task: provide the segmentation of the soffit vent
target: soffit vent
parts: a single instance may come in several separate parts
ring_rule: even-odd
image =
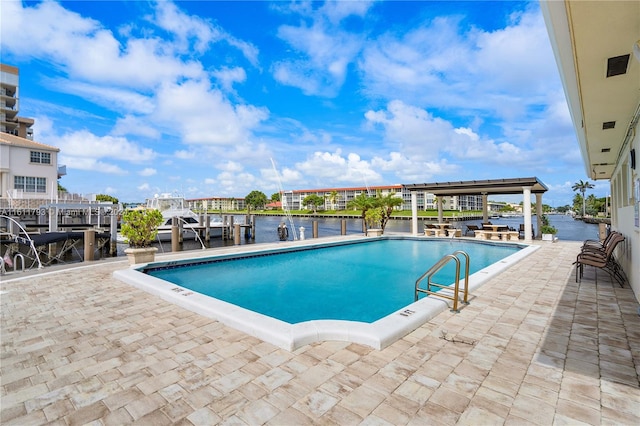
[[[609,77],[625,74],[626,72],[630,57],[630,53],[625,55],[608,58],[607,63],[607,72],[606,76]]]
[[[604,130],[611,129],[615,128],[616,121],[609,121],[607,122],[603,122],[602,129]]]
[[[603,153],[607,153],[611,151],[611,149],[609,148],[605,148],[601,149],[602,154]]]

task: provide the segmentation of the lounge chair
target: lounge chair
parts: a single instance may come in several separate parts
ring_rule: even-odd
[[[615,258],[613,253],[617,245],[626,239],[621,233],[615,233],[607,242],[603,248],[593,247],[588,246],[583,248],[577,256],[575,263],[576,267],[576,282],[580,281],[583,275],[584,266],[593,266],[595,268],[595,280],[597,285],[597,269],[601,269],[608,273],[613,278],[623,287],[626,280],[624,273]]]
[[[439,228],[432,224],[426,224],[424,225],[425,235],[430,236],[437,236]]]
[[[518,233],[519,231],[519,236],[520,238],[524,238],[524,230],[525,232],[524,224],[521,224],[520,223]],[[532,223],[531,228],[532,236],[535,237],[535,231]]]
[[[612,238],[617,234],[620,234],[616,231],[612,231],[602,240],[593,240],[591,239],[585,240],[582,246],[582,250],[589,249],[595,249],[603,251],[609,243]]]
[[[475,232],[481,229],[480,228],[480,227],[476,225],[466,225],[467,231],[466,229],[465,235],[467,235],[470,231],[474,237],[475,236]]]

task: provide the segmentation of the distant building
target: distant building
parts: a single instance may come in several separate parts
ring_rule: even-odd
[[[282,209],[282,202],[278,201],[274,201],[276,202],[272,202],[265,205],[265,209],[268,210],[278,210]]]
[[[189,208],[195,211],[227,211],[242,210],[246,209],[246,206],[244,198],[225,197],[210,197],[208,198],[186,199],[185,202]]]
[[[18,116],[19,110],[19,72],[18,68],[0,63],[0,132],[9,134],[30,140],[33,140],[33,134],[32,125],[35,123],[33,119]]]
[[[403,184],[363,187],[334,188],[310,189],[285,191],[281,194],[284,205],[291,210],[302,210],[306,208],[303,201],[308,195],[316,195],[324,198],[325,202],[321,209],[328,210],[346,210],[350,201],[363,193],[373,196],[378,193],[385,196],[391,193],[403,200],[402,204],[396,209],[401,210],[411,210],[411,195]],[[448,196],[442,198],[444,209],[461,211],[482,210],[482,197],[474,195],[464,195],[462,196]],[[437,209],[436,198],[433,194],[419,192],[417,195],[418,209],[423,211]]]
[[[58,166],[57,154],[60,150],[55,147],[6,133],[0,133],[0,206],[6,207],[11,206],[17,208],[33,207],[28,200],[50,200],[58,197],[57,179],[66,174],[66,166]]]

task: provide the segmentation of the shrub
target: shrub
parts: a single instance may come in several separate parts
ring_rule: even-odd
[[[550,225],[543,225],[541,228],[541,233],[544,234],[555,234],[557,233],[557,229],[554,227]]]
[[[147,210],[128,210],[123,213],[123,224],[121,228],[121,232],[124,237],[128,239],[130,247],[139,248],[150,247],[152,242],[156,239],[158,228],[163,220],[163,216],[159,210],[151,209]]]

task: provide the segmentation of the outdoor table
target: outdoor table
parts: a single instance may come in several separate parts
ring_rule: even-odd
[[[447,230],[450,226],[450,224],[448,223],[435,223],[434,225],[438,226],[440,228],[438,231],[438,236],[446,236],[446,228]]]
[[[483,229],[490,228],[492,229],[492,234],[491,239],[494,240],[498,240],[500,239],[498,231],[502,228],[504,228],[504,230],[508,230],[508,226],[507,225],[497,224],[491,224],[489,225],[485,224],[484,226],[483,224]]]

